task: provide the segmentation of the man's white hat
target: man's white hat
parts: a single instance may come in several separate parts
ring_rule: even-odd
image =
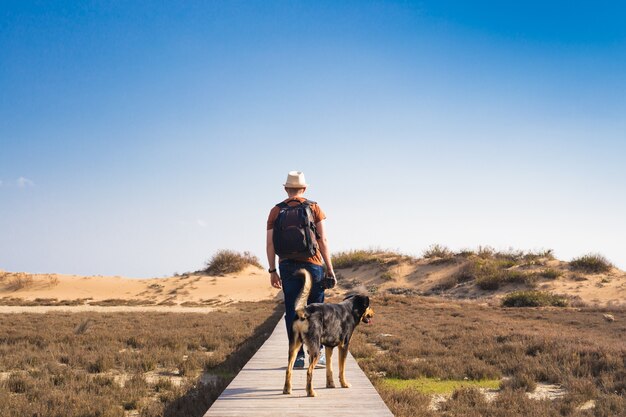
[[[308,187],[305,180],[304,173],[300,171],[290,171],[288,174],[287,180],[283,187],[290,188],[303,188]]]

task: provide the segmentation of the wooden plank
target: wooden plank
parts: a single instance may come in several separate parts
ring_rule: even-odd
[[[318,397],[311,398],[306,396],[305,388],[306,382],[306,369],[294,369],[292,382],[293,392],[290,396],[282,394],[287,360],[288,343],[285,323],[283,318],[277,325],[271,336],[235,378],[207,412],[204,417],[256,416],[324,416],[334,415],[363,417],[370,416],[393,416],[352,356],[348,355],[346,366],[346,379],[353,387],[346,389],[340,388],[338,377],[338,353],[336,348],[332,359],[336,388],[332,389],[326,388],[325,368],[317,368],[314,373],[313,385]]]

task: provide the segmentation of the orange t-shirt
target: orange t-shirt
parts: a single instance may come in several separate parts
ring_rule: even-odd
[[[313,217],[316,224],[325,219],[326,219],[326,215],[316,203],[310,206]],[[274,223],[277,218],[280,211],[280,207],[274,206],[271,210],[268,217],[267,224],[267,230],[273,229]],[[322,257],[318,248],[315,255],[309,258],[295,259],[295,260],[314,264],[319,265],[323,265]],[[299,197],[287,198],[284,202],[294,206],[296,205],[291,203],[296,201],[300,203],[305,201],[306,198]],[[283,260],[280,258],[279,262]]]

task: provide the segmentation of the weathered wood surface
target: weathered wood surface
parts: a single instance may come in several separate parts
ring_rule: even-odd
[[[331,415],[350,416],[375,416],[380,417],[393,416],[350,353],[346,365],[346,379],[352,386],[346,389],[340,387],[338,379],[338,352],[335,348],[332,360],[336,388],[326,388],[325,369],[317,368],[314,372],[313,385],[318,397],[307,397],[305,392],[306,376],[306,369],[294,369],[292,382],[293,392],[290,396],[282,394],[287,361],[288,342],[284,318],[277,325],[271,336],[241,371],[206,413],[204,417],[257,416],[322,416],[327,417]]]

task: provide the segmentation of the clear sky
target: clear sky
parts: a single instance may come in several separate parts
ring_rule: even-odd
[[[326,211],[331,251],[379,246],[417,255],[434,242],[458,249],[488,244],[498,249],[551,249],[564,260],[592,251],[602,253],[622,269],[626,266],[626,7],[621,1],[434,1],[410,2],[354,1],[343,2],[247,1],[4,1],[0,2],[0,268],[15,271],[158,276],[198,269],[219,248],[253,251],[264,261],[265,220],[271,207],[285,196],[281,186],[289,170],[304,170],[310,187],[306,194]]]

